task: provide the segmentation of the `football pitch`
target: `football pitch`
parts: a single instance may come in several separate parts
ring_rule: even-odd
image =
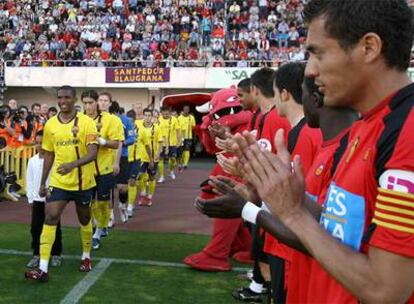
[[[182,259],[188,254],[197,252],[206,244],[208,236],[189,234],[136,232],[117,230],[111,230],[109,236],[103,239],[101,248],[93,253],[93,269],[88,275],[78,271],[80,260],[81,247],[79,229],[63,227],[63,240],[64,256],[62,266],[57,268],[49,268],[49,283],[28,282],[24,277],[27,263],[31,256],[30,241],[30,226],[23,224],[0,224],[0,303],[184,303],[194,304],[203,303],[238,303],[231,298],[231,291],[246,284],[237,278],[237,274],[248,269],[242,265],[234,263],[235,271],[226,273],[206,273],[193,270],[182,264]]]

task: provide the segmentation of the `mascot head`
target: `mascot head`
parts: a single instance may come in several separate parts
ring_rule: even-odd
[[[230,88],[222,89],[212,94],[212,99],[208,102],[196,108],[198,112],[203,113],[207,113],[207,115],[203,117],[203,122],[201,126],[202,129],[207,129],[210,124],[215,124],[217,123],[228,126],[231,128],[238,126],[239,122],[235,118],[240,111],[242,111],[242,107],[235,86]]]

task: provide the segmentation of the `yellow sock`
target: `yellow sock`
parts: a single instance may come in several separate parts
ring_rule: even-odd
[[[176,163],[176,159],[174,158],[170,158],[169,161],[169,170],[172,171],[175,167]]]
[[[81,237],[83,253],[83,258],[90,258],[90,254],[92,245],[92,231],[93,233],[92,224],[90,220],[89,223],[86,225],[81,225],[80,229],[81,233]]]
[[[48,263],[50,258],[52,247],[54,243],[56,235],[56,232],[57,226],[55,226],[44,224],[40,238],[40,267],[39,267],[42,271],[47,272],[48,270]]]
[[[91,213],[92,217],[97,225],[98,225],[100,221],[100,217],[101,213],[100,211],[100,207],[97,201],[93,201],[91,205]]]
[[[130,206],[134,206],[135,204],[137,193],[137,187],[134,183],[133,185],[128,185],[128,205]]]
[[[190,158],[190,151],[183,151],[183,155],[182,157],[183,161],[183,165],[186,166],[188,166]]]
[[[97,228],[101,228],[101,229],[106,227],[105,222],[106,215],[105,213],[106,211],[105,206],[109,203],[105,201],[97,201],[96,203],[98,206],[97,210],[99,213],[98,217]]]
[[[150,180],[149,183],[149,194],[148,192],[149,196],[151,196],[152,197],[155,192],[156,184],[155,178],[154,180]]]
[[[104,228],[108,227],[111,215],[110,201],[106,201],[104,205],[102,206],[104,211],[103,216],[103,220]]]
[[[159,176],[162,176],[163,178],[164,174],[164,159],[160,159],[159,163],[158,164],[158,168]]]

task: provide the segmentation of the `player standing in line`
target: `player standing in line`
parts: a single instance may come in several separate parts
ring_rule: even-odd
[[[47,193],[46,181],[52,168],[45,212],[45,221],[40,239],[40,263],[38,268],[25,272],[25,278],[40,281],[48,281],[48,267],[52,246],[55,240],[56,232],[56,226],[59,221],[60,217],[68,202],[74,200],[79,221],[81,225],[81,235],[83,252],[80,270],[88,273],[91,269],[90,253],[92,242],[91,204],[95,183],[93,162],[96,158],[98,146],[96,127],[94,121],[84,114],[77,112],[75,108],[76,98],[76,90],[69,86],[62,86],[57,91],[57,96],[60,113],[47,122],[44,129],[44,135],[42,147],[45,152],[42,178],[40,188],[40,196],[45,197]]]
[[[190,160],[190,156],[193,136],[193,130],[196,125],[195,118],[190,112],[190,108],[187,104],[183,108],[182,114],[178,117],[179,125],[181,130],[182,144],[179,149],[180,149],[179,154],[178,152],[179,172],[181,172],[187,168]]]
[[[181,140],[181,136],[177,118],[173,117],[170,112],[169,108],[165,107],[161,107],[161,115],[159,118],[159,123],[161,130],[163,138],[163,149],[160,156],[159,167],[159,178],[158,183],[162,183],[165,181],[164,176],[164,160],[167,159],[169,160],[168,164],[169,164],[170,176],[174,181],[175,177],[174,170],[177,154],[177,145]]]
[[[97,222],[97,227],[93,236],[93,249],[99,249],[101,237],[104,232],[107,228],[110,212],[109,208],[111,195],[115,183],[115,179],[113,173],[113,151],[116,151],[124,139],[124,135],[122,131],[122,126],[119,120],[107,112],[100,111],[98,107],[98,93],[93,90],[83,91],[81,96],[81,100],[83,104],[85,114],[94,120],[98,133],[98,142],[99,144],[97,157],[95,161],[96,196],[92,203],[92,212],[93,216]]]
[[[148,109],[144,109],[143,113],[144,115],[144,122],[143,126],[139,131],[139,152],[141,156],[141,162],[140,189],[141,189],[139,205],[151,206],[153,203],[152,199],[155,192],[157,171],[161,151],[160,147],[163,140],[161,133],[160,127],[154,124],[153,121],[152,110]],[[147,193],[147,183],[148,185],[148,196]]]
[[[112,102],[112,95],[107,92],[103,92],[99,94],[98,103],[98,107],[101,112],[105,112],[110,114],[115,121],[115,124],[122,127],[122,122],[120,118],[116,115],[111,114],[109,111],[110,106]],[[120,160],[122,152],[122,147],[123,143],[119,141],[118,145],[118,149],[110,150],[112,151],[113,167],[113,174],[116,178],[120,171]],[[105,227],[109,228],[113,227],[115,221],[113,209],[114,198],[113,195],[113,190],[112,192],[112,200],[109,205],[109,209],[105,209],[105,216],[102,217],[105,218]],[[107,236],[107,229],[104,229],[101,234],[101,236]]]
[[[119,207],[121,220],[125,224],[128,220],[127,208],[128,194],[128,182],[130,178],[130,169],[128,161],[128,147],[134,144],[136,136],[135,135],[134,124],[125,114],[121,114],[121,108],[117,102],[113,101],[110,107],[110,112],[117,116],[121,119],[123,127],[125,140],[122,146],[120,164],[120,172],[117,177],[117,183],[119,191]],[[118,154],[120,151],[118,148]]]

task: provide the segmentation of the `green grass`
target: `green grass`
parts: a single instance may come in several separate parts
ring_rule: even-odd
[[[80,303],[201,303],[234,303],[230,294],[232,290],[244,284],[236,278],[236,273],[205,273],[186,268],[158,267],[118,263],[114,262],[81,300]],[[80,262],[76,260],[64,259],[61,268],[50,268],[50,281],[46,284],[34,284],[26,281],[23,276],[29,256],[15,256],[0,254],[0,303],[57,303],[85,276],[77,270]],[[173,233],[169,234],[121,231],[112,230],[109,237],[104,239],[101,249],[93,253],[98,257],[134,259],[173,262],[180,263],[186,255],[199,251],[206,243],[209,238],[205,236]],[[29,225],[14,224],[0,224],[0,248],[24,251],[31,251]],[[64,255],[80,255],[81,250],[80,245],[79,229],[64,227],[63,232]]]

